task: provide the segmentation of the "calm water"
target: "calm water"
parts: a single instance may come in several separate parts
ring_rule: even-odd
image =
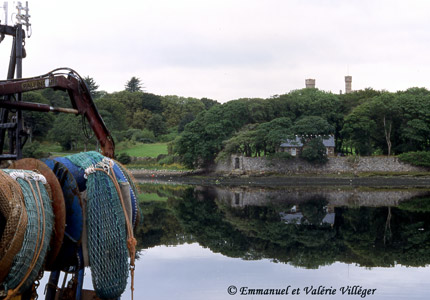
[[[430,299],[430,194],[428,190],[406,189],[343,189],[293,188],[287,189],[251,188],[191,187],[172,185],[156,185],[144,184],[141,188],[147,196],[141,206],[144,216],[144,224],[138,230],[139,256],[136,266],[135,299],[278,299],[282,298],[303,299]],[[90,275],[88,270],[85,287],[91,288]],[[130,299],[130,292],[126,291],[122,299]],[[271,292],[284,295],[263,295]]]

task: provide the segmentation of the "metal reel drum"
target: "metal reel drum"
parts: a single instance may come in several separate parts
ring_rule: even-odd
[[[78,184],[69,169],[62,163],[54,159],[43,159],[42,161],[46,164],[48,168],[52,170],[59,182],[61,187],[64,199],[66,216],[66,225],[62,247],[52,267],[53,270],[62,270],[68,272],[72,272],[76,270],[80,267],[80,263],[77,257],[77,253],[80,247],[83,228],[83,220],[82,201],[78,186]]]
[[[55,220],[53,234],[50,245],[50,249],[47,256],[46,266],[45,270],[52,270],[52,266],[60,251],[64,238],[66,219],[66,211],[63,193],[60,183],[54,173],[46,164],[39,160],[32,158],[25,158],[14,162],[8,168],[11,169],[36,170],[45,177],[51,189],[52,197],[52,204]]]

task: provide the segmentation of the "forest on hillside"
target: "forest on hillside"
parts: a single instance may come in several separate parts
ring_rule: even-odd
[[[340,95],[311,88],[297,90],[281,95],[276,95],[267,99],[251,98],[234,100],[221,104],[214,100],[174,96],[162,96],[144,92],[139,79],[133,77],[126,85],[123,91],[109,93],[100,91],[92,78],[86,77],[86,81],[92,94],[95,104],[117,143],[129,141],[147,143],[158,142],[170,142],[170,154],[178,156],[187,167],[196,167],[209,164],[220,158],[236,153],[248,156],[261,156],[275,153],[281,142],[296,135],[301,136],[321,136],[334,135],[336,144],[336,153],[364,155],[391,155],[414,151],[428,151],[430,144],[430,92],[424,88],[411,88],[405,91],[391,92],[374,90],[370,88]],[[25,124],[30,132],[30,140],[41,142],[47,141],[58,142],[64,150],[69,150],[81,145],[94,145],[95,141],[82,133],[82,117],[71,115],[24,112]],[[67,93],[47,89],[39,91],[26,93],[22,96],[24,101],[44,103],[59,107],[71,107]]]

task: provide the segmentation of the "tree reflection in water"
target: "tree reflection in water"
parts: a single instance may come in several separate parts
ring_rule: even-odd
[[[158,245],[174,245],[195,242],[216,252],[231,257],[237,257],[248,260],[255,260],[266,258],[276,262],[288,263],[294,266],[308,268],[316,268],[336,262],[353,263],[367,267],[391,267],[397,264],[408,266],[424,266],[430,263],[430,203],[427,193],[421,191],[408,200],[402,194],[399,201],[400,205],[386,206],[338,206],[339,198],[327,197],[331,193],[300,192],[300,197],[268,199],[267,193],[259,193],[265,197],[259,200],[258,192],[251,193],[247,190],[230,192],[218,188],[186,187],[172,193],[164,185],[162,193],[167,194],[168,201],[146,202],[141,203],[144,216],[144,221],[137,234],[140,247],[149,248]],[[393,191],[387,191],[388,195],[393,198]],[[279,191],[280,195],[289,195],[284,191]],[[246,196],[249,201],[243,201]]]

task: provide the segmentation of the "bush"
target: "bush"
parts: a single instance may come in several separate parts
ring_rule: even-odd
[[[36,159],[47,157],[49,156],[49,154],[44,152],[40,149],[40,143],[36,141],[33,142],[26,145],[23,149],[23,157],[28,158],[38,158]]]
[[[126,153],[121,153],[116,157],[118,158],[116,158],[119,163],[120,161],[120,163],[125,165],[131,162],[131,156]]]
[[[416,152],[409,152],[398,155],[399,160],[403,162],[411,164],[416,166],[429,167],[430,167],[430,152],[424,151],[418,151]]]
[[[119,131],[114,133],[114,138],[115,136],[116,141],[121,142],[127,140],[135,142],[148,143],[154,143],[155,139],[154,133],[146,129],[141,130],[139,129],[131,128],[125,131]]]
[[[423,197],[421,198],[414,198],[410,200],[404,201],[399,204],[398,208],[409,211],[414,212],[430,212],[430,198],[428,197]]]
[[[144,130],[135,131],[132,135],[131,140],[138,142],[145,143],[153,143],[155,142],[155,138],[154,134],[150,131],[146,129],[142,129]]]
[[[171,142],[171,141],[175,140],[175,139],[178,135],[177,133],[173,132],[171,133],[170,133],[163,135],[159,136],[158,139],[159,141],[164,143],[167,142]]]
[[[278,152],[274,153],[268,154],[268,159],[273,160],[273,159],[284,160],[288,160],[293,158],[293,157],[290,153],[286,152]]]
[[[170,165],[174,163],[175,163],[175,157],[171,155],[160,155],[157,159],[159,165]],[[164,157],[161,157],[162,156]]]
[[[314,138],[308,142],[301,153],[300,157],[305,160],[311,163],[316,163],[323,164],[327,162],[328,160],[326,150],[327,152],[326,148],[323,143],[321,138]]]

